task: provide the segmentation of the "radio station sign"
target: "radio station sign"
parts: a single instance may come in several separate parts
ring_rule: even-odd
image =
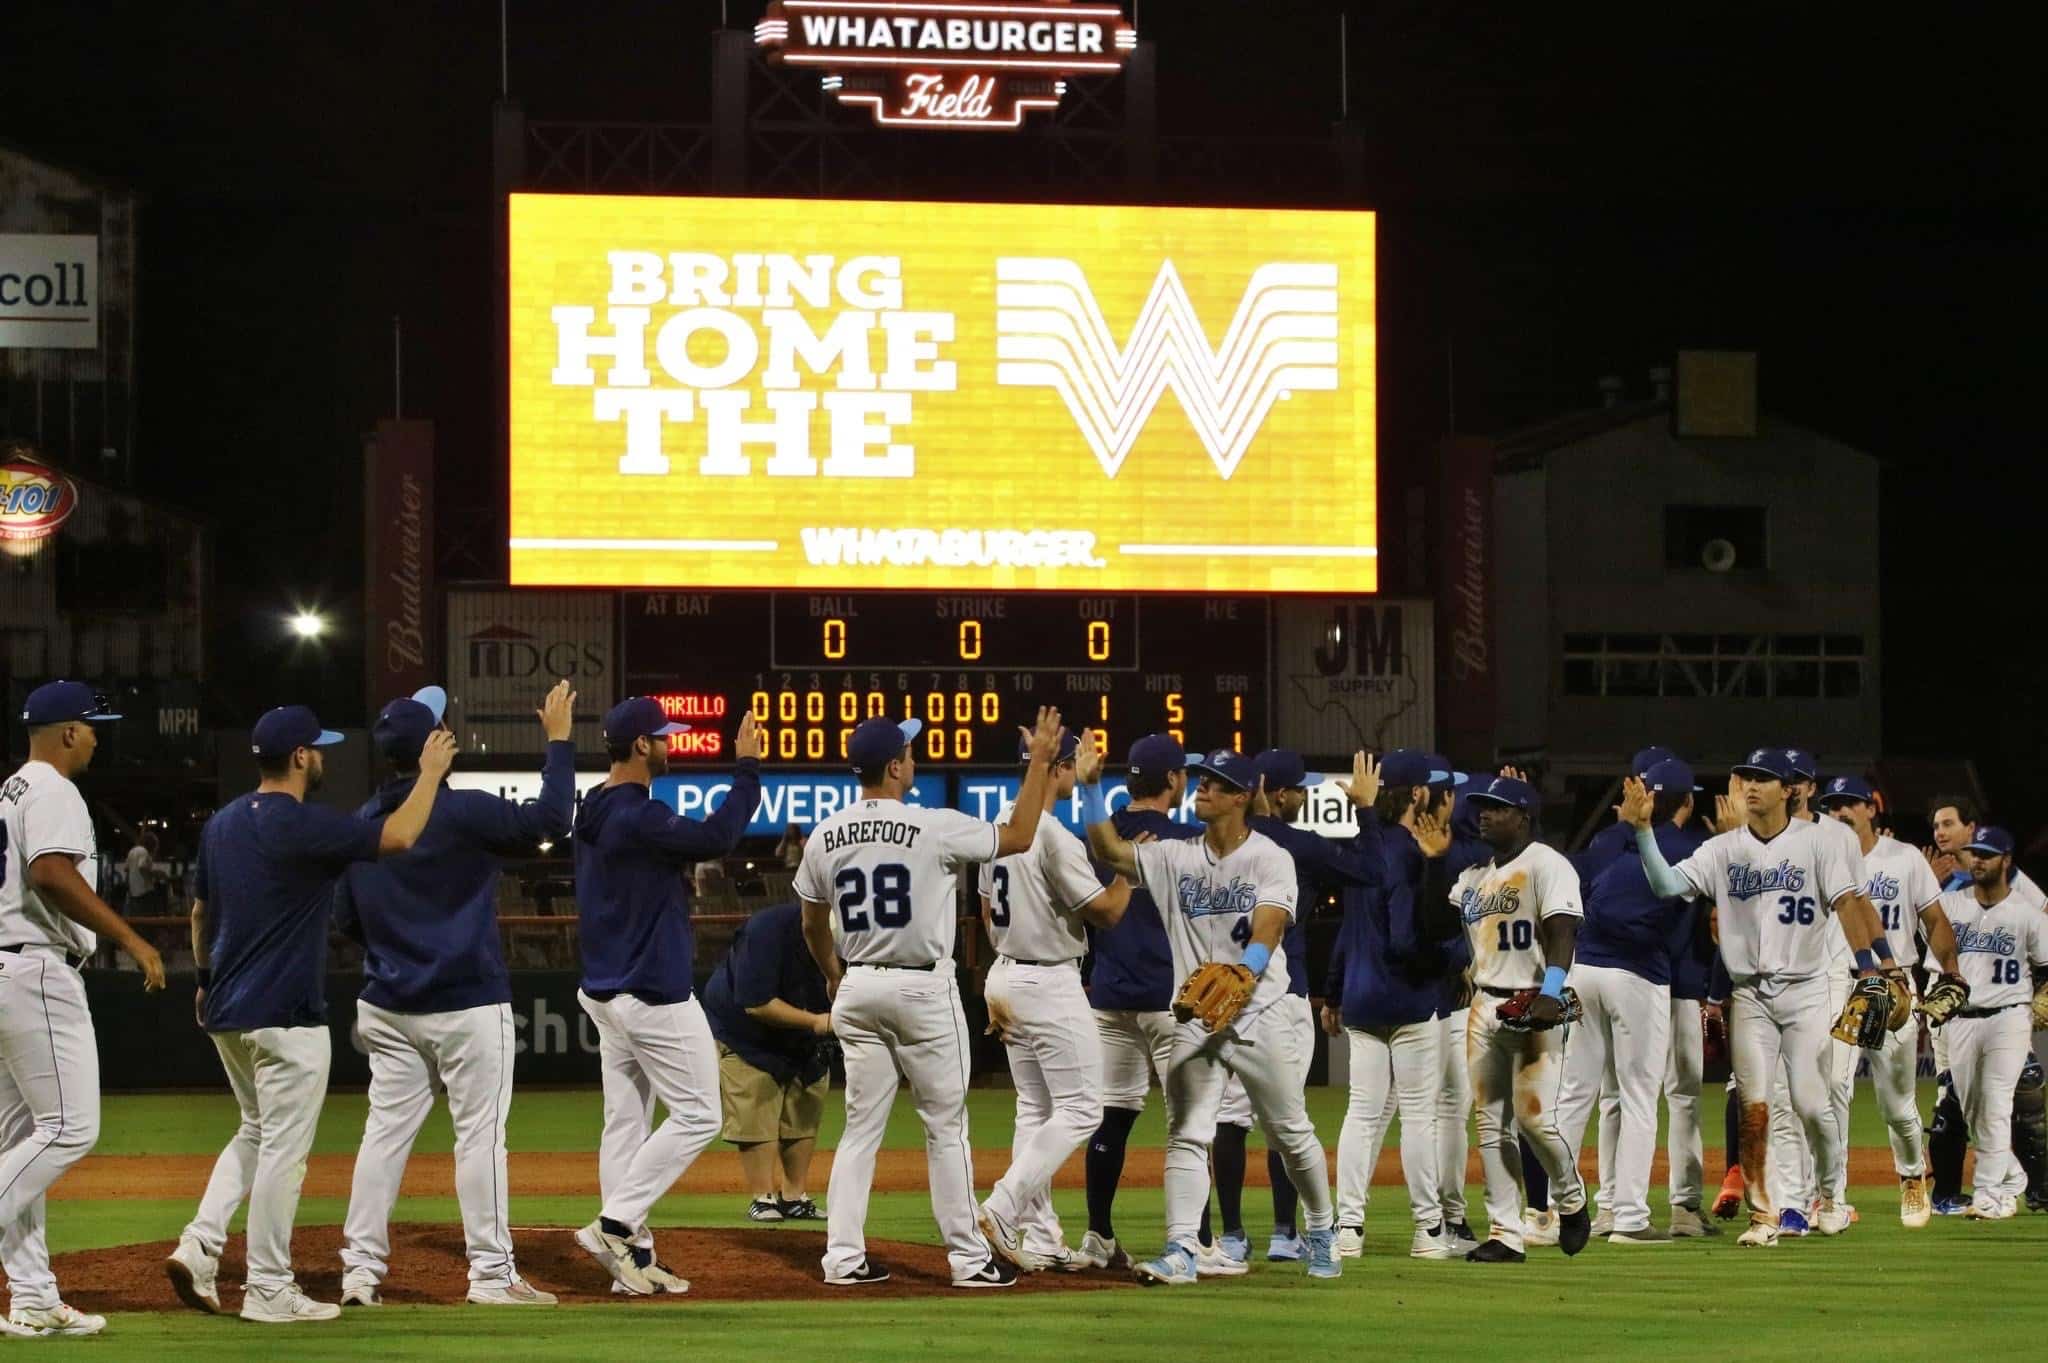
[[[1116,5],[1073,4],[1063,0],[1006,0],[1002,3],[963,3],[953,0],[900,3],[890,0],[773,0],[754,33],[771,62],[820,70],[822,87],[847,106],[869,109],[878,125],[894,128],[1000,131],[1018,130],[1029,112],[1058,108],[1071,75],[1115,75],[1136,48],[1137,34]]]
[[[1375,218],[1359,212],[513,195],[510,210],[510,577],[515,586],[1362,593],[1377,589]]]
[[[90,235],[0,234],[0,348],[97,349],[98,238]]]
[[[54,534],[76,509],[79,497],[77,486],[71,479],[41,464],[24,461],[12,461],[0,465],[0,542],[4,542],[10,552],[31,553]]]

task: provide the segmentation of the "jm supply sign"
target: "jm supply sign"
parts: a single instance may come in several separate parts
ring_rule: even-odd
[[[1374,217],[1363,213],[1116,207],[519,196],[511,199],[511,581],[515,586],[720,587],[1372,592],[1377,587]]]
[[[952,0],[900,3],[895,0],[773,0],[755,31],[756,42],[774,62],[820,70],[823,87],[849,106],[868,108],[884,127],[1010,131],[1020,127],[1028,112],[1059,107],[1069,75],[1114,75],[1137,47],[1137,35],[1118,7],[1053,0],[1010,0],[1006,3],[957,3]]]
[[[0,348],[93,349],[97,347],[98,247],[95,235],[0,234]]]

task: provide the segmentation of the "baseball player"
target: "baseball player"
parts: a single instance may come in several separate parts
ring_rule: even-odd
[[[864,1232],[875,1162],[901,1075],[907,1081],[925,1127],[933,1213],[947,1245],[953,1287],[1005,1288],[1016,1282],[1016,1269],[993,1252],[979,1229],[966,1110],[970,1044],[952,963],[957,924],[955,875],[959,869],[1030,851],[1041,822],[1027,817],[997,826],[959,813],[902,803],[917,773],[911,746],[923,724],[870,718],[852,730],[846,749],[861,786],[861,799],[819,824],[808,839],[795,883],[803,908],[805,938],[833,998],[832,1027],[844,1050],[846,1124],[828,1183],[828,1234],[822,1269],[827,1285],[860,1286],[888,1281],[889,1270],[867,1256]],[[1041,708],[1029,739],[1029,763],[1014,804],[1022,811],[1044,809],[1052,762],[1065,739],[1057,709]]]
[[[74,781],[91,763],[99,737],[93,725],[117,721],[105,698],[83,683],[57,680],[30,691],[21,716],[29,734],[28,760],[0,786],[0,1153],[0,1263],[11,1297],[11,1310],[0,1321],[0,1336],[91,1335],[103,1330],[106,1318],[78,1311],[61,1300],[49,1261],[45,1232],[45,1191],[93,1147],[100,1129],[99,1068],[96,1037],[79,969],[104,935],[136,961],[149,991],[163,989],[164,973],[159,955],[96,892],[97,844],[90,815]]]
[[[1011,1165],[980,1209],[979,1225],[996,1252],[1022,1270],[1077,1269],[1051,1205],[1051,1178],[1102,1122],[1102,1044],[1080,980],[1080,964],[1088,946],[1084,926],[1113,930],[1129,904],[1130,884],[1119,876],[1104,887],[1097,878],[1085,845],[1046,808],[1037,810],[1037,833],[1028,851],[982,865],[978,878],[983,920],[998,956],[983,987],[993,1029],[1003,1036],[1017,1097]],[[1074,791],[1078,735],[1064,735],[1046,783],[1048,801],[1070,799]],[[997,817],[1000,826],[1029,815],[1029,809],[1011,802]]]
[[[1924,927],[1931,950],[1952,974],[1957,968],[1953,932],[1938,902],[1942,891],[1924,857],[1913,847],[1877,833],[1874,821],[1877,810],[1875,792],[1860,777],[1840,776],[1829,781],[1817,801],[1821,809],[1856,833],[1867,874],[1865,896],[1876,910],[1896,960],[1913,960],[1916,924]],[[1923,1146],[1923,1128],[1917,1111],[1917,1025],[1888,1034],[1884,1048],[1870,1058],[1873,1084],[1886,1125],[1901,1187],[1900,1216],[1906,1227],[1925,1227],[1931,1214]],[[1845,1125],[1849,1117],[1846,1095],[1836,1090],[1836,1118]]]
[[[2011,1150],[2012,1094],[2031,1052],[2031,1032],[2037,1014],[2048,1013],[2048,918],[2036,902],[2015,892],[2010,881],[2015,839],[2003,828],[1980,825],[1959,858],[1971,877],[1971,888],[1944,892],[1939,906],[1953,928],[1961,974],[1969,986],[1968,1002],[1947,1024],[1950,1068],[1977,1153],[1969,1217],[1996,1221],[2016,1216],[2026,1180]]]
[[[241,1113],[241,1124],[217,1160],[196,1213],[164,1267],[184,1303],[207,1313],[221,1310],[216,1273],[232,1215],[248,1200],[244,1321],[285,1323],[334,1319],[341,1307],[308,1298],[293,1277],[289,1244],[307,1159],[325,1094],[332,1053],[323,991],[334,886],[351,864],[407,852],[421,838],[455,753],[455,739],[443,729],[425,737],[412,785],[389,815],[370,822],[305,800],[324,781],[323,749],[343,740],[303,705],[271,709],[250,732],[260,778],[257,790],[217,810],[202,832],[191,915],[193,953],[199,969],[198,1020],[214,1041]]]
[[[1671,930],[1683,910],[1679,899],[1654,894],[1637,858],[1625,852],[1590,877],[1570,978],[1584,1011],[1584,1023],[1574,1030],[1564,1087],[1558,1101],[1558,1124],[1570,1148],[1579,1148],[1596,1101],[1611,1087],[1618,1096],[1618,1123],[1611,1139],[1603,1122],[1600,1145],[1602,1214],[1593,1227],[1615,1245],[1667,1243],[1671,1237],[1650,1225],[1648,1187],[1657,1129],[1657,1097],[1670,1067],[1672,1012],[1670,996]],[[1640,778],[1652,793],[1654,834],[1667,859],[1684,860],[1702,841],[1682,827],[1693,806],[1693,772],[1675,757],[1652,766]]]
[[[1212,1033],[1196,1016],[1179,1023],[1168,1072],[1169,1126],[1165,1179],[1167,1245],[1160,1256],[1133,1268],[1140,1282],[1186,1284],[1198,1279],[1196,1235],[1209,1184],[1208,1157],[1227,1075],[1240,1076],[1268,1139],[1282,1148],[1287,1174],[1305,1202],[1309,1277],[1340,1277],[1343,1265],[1335,1253],[1327,1164],[1304,1105],[1297,1034],[1273,1011],[1289,985],[1283,937],[1297,909],[1293,862],[1280,847],[1248,826],[1248,809],[1260,776],[1250,756],[1220,748],[1189,764],[1198,775],[1196,813],[1206,826],[1201,840],[1133,843],[1116,834],[1099,784],[1101,756],[1084,740],[1078,760],[1079,792],[1091,848],[1099,861],[1151,891],[1162,910],[1174,956],[1177,989],[1206,961],[1238,966],[1252,979],[1250,996],[1227,1025]]]
[[[1466,1051],[1467,1018],[1472,998],[1472,949],[1461,920],[1446,948],[1438,1011],[1444,1072],[1439,1093],[1437,1120],[1440,1195],[1453,1258],[1462,1258],[1481,1243],[1469,1225],[1465,1186],[1474,1113],[1471,1073]],[[1446,870],[1454,882],[1466,869],[1489,862],[1494,852],[1480,835],[1478,807],[1469,800],[1470,778],[1465,772],[1452,773],[1451,844],[1445,855]],[[1433,771],[1449,770],[1451,764],[1440,754],[1429,754]]]
[[[1379,857],[1341,850],[1329,840],[1294,825],[1307,801],[1307,788],[1323,783],[1323,774],[1308,772],[1299,754],[1275,747],[1254,758],[1263,785],[1253,802],[1252,827],[1288,852],[1296,867],[1298,911],[1282,942],[1290,968],[1288,993],[1276,1007],[1275,1019],[1295,1030],[1303,1086],[1314,1052],[1316,1021],[1310,1002],[1306,921],[1314,906],[1346,889],[1378,884],[1382,874]],[[1216,1243],[1223,1254],[1238,1264],[1247,1261],[1250,1245],[1241,1220],[1247,1142],[1254,1115],[1242,1081],[1232,1074],[1226,1081],[1212,1153],[1212,1165],[1223,1232]],[[1275,1221],[1266,1256],[1269,1261],[1299,1261],[1306,1246],[1295,1225],[1297,1196],[1277,1146],[1269,1145],[1266,1160]],[[1372,772],[1361,753],[1354,786],[1369,808],[1377,789],[1376,773],[1369,787],[1362,784]]]
[[[742,719],[732,746],[737,768],[720,807],[702,821],[684,817],[652,798],[651,781],[667,771],[670,736],[688,729],[669,720],[657,701],[642,695],[622,701],[606,715],[602,730],[611,766],[606,782],[586,794],[574,824],[574,864],[583,973],[577,999],[599,1034],[604,1110],[599,1169],[602,1206],[598,1218],[575,1233],[575,1239],[626,1294],[685,1293],[689,1283],[660,1264],[646,1216],[721,1130],[717,1048],[699,1000],[693,996],[694,941],[688,871],[692,863],[725,855],[740,842],[759,803],[761,741],[751,713]],[[657,1098],[668,1114],[659,1129],[651,1126]]]
[[[336,926],[363,945],[365,981],[357,1012],[356,1037],[368,1054],[371,1074],[364,1134],[354,1168],[344,1235],[341,1305],[376,1307],[388,1266],[390,1217],[413,1144],[439,1089],[445,1091],[454,1132],[456,1188],[469,1263],[468,1302],[482,1305],[547,1306],[557,1299],[525,1282],[516,1271],[510,1227],[505,1127],[512,1097],[514,1040],[510,984],[498,933],[496,895],[503,857],[525,855],[570,831],[574,797],[573,694],[564,680],[549,691],[538,713],[547,740],[539,801],[522,805],[481,791],[443,791],[416,846],[404,855],[350,868],[336,890]],[[397,773],[357,813],[365,821],[384,817],[407,797],[425,741],[441,725],[447,697],[439,686],[388,703],[376,719],[371,738]]]
[[[1398,1110],[1401,1124],[1401,1160],[1413,1222],[1410,1256],[1427,1259],[1452,1258],[1452,1241],[1443,1208],[1437,1124],[1443,1030],[1436,1020],[1447,941],[1464,933],[1448,907],[1449,791],[1435,783],[1448,775],[1419,750],[1395,749],[1352,779],[1351,796],[1377,785],[1375,802],[1359,812],[1358,851],[1382,860],[1382,883],[1344,891],[1344,918],[1330,964],[1322,1024],[1331,1037],[1346,1037],[1349,1050],[1349,1098],[1338,1146],[1337,1253],[1347,1258],[1361,1255],[1370,1181],[1387,1128]]]
[[[1847,1149],[1829,1102],[1826,1049],[1830,1044],[1827,972],[1827,918],[1839,914],[1856,963],[1859,993],[1874,994],[1888,1011],[1891,999],[1876,971],[1892,956],[1842,844],[1815,824],[1791,819],[1786,804],[1793,768],[1781,749],[1756,749],[1735,770],[1748,820],[1742,827],[1718,834],[1673,868],[1650,831],[1654,797],[1640,780],[1627,781],[1620,815],[1637,830],[1637,844],[1650,886],[1656,893],[1714,896],[1721,953],[1732,980],[1729,1023],[1736,1083],[1743,1096],[1742,1155],[1752,1222],[1737,1243],[1764,1247],[1777,1243],[1780,1227],[1763,1180],[1769,1084],[1788,1054],[1791,1101],[1812,1143],[1823,1189],[1834,1187]],[[1848,1228],[1848,1210],[1824,1194],[1816,1210],[1815,1228],[1831,1236]]]
[[[1167,932],[1154,899],[1142,886],[1133,886],[1122,921],[1113,930],[1090,929],[1092,968],[1087,990],[1102,1048],[1103,1119],[1086,1146],[1085,1163],[1089,1228],[1073,1257],[1079,1267],[1104,1268],[1128,1261],[1113,1230],[1112,1209],[1124,1162],[1129,1132],[1143,1110],[1150,1074],[1157,1074],[1163,1095],[1177,1027],[1169,1007],[1174,994],[1174,963]],[[1167,734],[1151,734],[1137,740],[1128,751],[1127,803],[1112,816],[1119,836],[1128,839],[1182,840],[1201,837],[1201,826],[1176,821],[1187,783],[1186,754],[1180,742]],[[1208,1237],[1206,1201],[1200,1239],[1210,1246],[1200,1265],[1214,1274],[1238,1271]]]
[[[1473,956],[1474,997],[1468,1015],[1466,1042],[1491,1227],[1490,1238],[1465,1256],[1472,1262],[1523,1262],[1523,1189],[1515,1130],[1527,1137],[1553,1186],[1560,1246],[1569,1256],[1580,1252],[1590,1235],[1590,1217],[1574,1151],[1559,1133],[1556,1104],[1564,1058],[1564,983],[1582,910],[1577,874],[1563,855],[1533,839],[1537,793],[1526,781],[1502,775],[1473,790],[1468,798],[1478,807],[1481,834],[1492,850],[1491,860],[1461,872],[1448,895],[1463,919]],[[1503,1018],[1503,1004],[1515,1004]]]

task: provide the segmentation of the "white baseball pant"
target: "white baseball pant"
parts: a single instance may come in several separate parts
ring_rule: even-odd
[[[932,1207],[955,1279],[971,1276],[988,1262],[992,1254],[979,1230],[966,1105],[972,1051],[950,960],[931,972],[851,965],[844,975],[832,1006],[833,1030],[842,1047],[846,1069],[846,1126],[834,1156],[828,1188],[827,1248],[821,1262],[826,1278],[844,1278],[866,1261],[864,1226],[871,1195],[874,1166],[902,1074],[924,1125]]]
[[[1439,1201],[1448,1224],[1465,1224],[1468,1214],[1465,1193],[1473,1102],[1466,1042],[1468,1027],[1467,1012],[1459,1009],[1439,1019],[1442,1077],[1438,1095],[1436,1127],[1438,1148]]]
[[[1103,1044],[1080,981],[1078,962],[1045,966],[1025,965],[1001,956],[989,972],[984,990],[992,1011],[1000,1008],[1007,1014],[1006,1049],[1016,1095],[1016,1119],[1010,1167],[994,1187],[987,1201],[999,1214],[1022,1227],[1027,1251],[1057,1255],[1066,1246],[1050,1197],[1053,1176],[1100,1126],[1104,1104],[1100,1096]]]
[[[1176,1036],[1176,1024],[1171,1011],[1094,1010],[1094,1017],[1101,1043],[1103,1106],[1138,1111],[1143,1109],[1151,1078],[1156,1074],[1163,1094],[1166,1074],[1171,1063]]]
[[[1326,1159],[1306,1110],[1297,1036],[1288,1019],[1273,1008],[1219,1035],[1208,1033],[1196,1019],[1180,1025],[1167,1079],[1169,1130],[1165,1164],[1166,1243],[1194,1246],[1210,1185],[1209,1158],[1227,1077],[1241,1077],[1269,1145],[1277,1149],[1301,1199],[1305,1230],[1331,1228],[1333,1215]]]
[[[399,1014],[359,1000],[355,1035],[368,1054],[371,1073],[364,1135],[354,1167],[341,1256],[345,1269],[382,1283],[389,1265],[389,1221],[417,1133],[432,1109],[437,1088],[446,1092],[453,1130],[456,1191],[463,1221],[471,1283],[506,1283],[516,1277],[509,1214],[505,1127],[513,1092],[514,1027],[509,1003],[431,1014]]]
[[[1316,1021],[1309,998],[1288,993],[1273,1003],[1270,1012],[1278,1017],[1294,1034],[1299,1065],[1299,1082],[1305,1087],[1313,1056]],[[1219,1125],[1232,1125],[1249,1128],[1255,1124],[1256,1116],[1242,1081],[1233,1073],[1226,1081],[1217,1120]]]
[[[1945,1025],[1954,1080],[1976,1154],[1972,1206],[1981,1212],[2003,1214],[2025,1192],[2026,1176],[2011,1148],[2013,1091],[2031,1051],[2031,1016],[2026,1004],[2006,1007],[1984,1017],[1957,1016]]]
[[[1567,1026],[1525,1033],[1502,1027],[1495,1013],[1503,997],[1477,990],[1467,1016],[1466,1054],[1470,1071],[1491,1236],[1513,1249],[1522,1250],[1523,1188],[1517,1130],[1526,1137],[1552,1183],[1552,1206],[1565,1214],[1582,1209],[1586,1190],[1577,1169],[1575,1149],[1566,1142],[1558,1126],[1558,1102],[1564,1078]]]
[[[1669,1010],[1670,1053],[1663,1084],[1668,1117],[1667,1140],[1668,1188],[1670,1207],[1700,1211],[1702,1204],[1704,1176],[1703,1134],[1700,1119],[1703,1081],[1704,1043],[1701,1000],[1673,998]],[[1601,1139],[1604,1170],[1608,1137],[1604,1116]]]
[[[1883,1049],[1869,1057],[1871,1081],[1887,1130],[1896,1172],[1901,1179],[1925,1175],[1924,1129],[1917,1106],[1918,1053],[1921,1022],[1917,1015],[1905,1027],[1887,1035]]]
[[[1770,1189],[1774,1206],[1805,1211],[1822,1195],[1838,1202],[1846,1201],[1846,1156],[1838,1185],[1817,1178],[1813,1155],[1792,1105],[1786,1082],[1787,1061],[1781,1057],[1779,1071],[1771,1090],[1771,1128]],[[1830,1041],[1822,1056],[1831,1110],[1846,1153],[1849,1109],[1853,1097],[1855,1072],[1862,1053],[1860,1048]],[[1827,974],[1827,1006],[1830,1026],[1847,1001],[1854,979],[1838,970]]]
[[[1619,1097],[1619,1125],[1611,1150],[1604,1130],[1601,1139],[1603,1209],[1612,1210],[1615,1231],[1642,1231],[1649,1227],[1648,1189],[1657,1133],[1657,1097],[1669,1063],[1670,1013],[1668,988],[1625,969],[1574,963],[1569,975],[1585,1017],[1572,1027],[1563,1088],[1558,1100],[1555,1123],[1569,1151],[1581,1149],[1585,1130],[1604,1087],[1611,1081]]]
[[[277,1288],[294,1282],[289,1245],[306,1168],[326,1090],[331,1061],[331,1037],[325,1025],[269,1028],[211,1034],[242,1116],[236,1132],[217,1160],[193,1220],[183,1230],[211,1256],[218,1258],[226,1241],[229,1221],[245,1199],[248,1203],[246,1284],[250,1287]]]
[[[1773,977],[1758,977],[1734,986],[1728,1008],[1734,1079],[1742,1095],[1741,1162],[1745,1177],[1745,1196],[1753,1214],[1767,1216],[1777,1209],[1766,1179],[1770,1111],[1767,1096],[1782,1068],[1791,1105],[1816,1156],[1823,1186],[1837,1186],[1847,1151],[1834,1118],[1826,1047],[1839,1045],[1829,1035],[1835,1012],[1829,1005],[1829,982],[1824,975],[1789,981]]]
[[[0,1150],[0,1269],[5,1272],[14,1309],[54,1309],[60,1301],[45,1238],[45,1190],[95,1146],[100,1128],[100,1075],[96,1038],[81,977],[56,948],[30,946],[0,954]]]
[[[1442,1068],[1442,1030],[1436,1019],[1388,1028],[1346,1028],[1350,1062],[1348,1103],[1337,1149],[1336,1225],[1362,1228],[1370,1199],[1370,1183],[1386,1133],[1398,1109],[1401,1127],[1400,1145],[1403,1176],[1408,1188],[1414,1224],[1421,1229],[1438,1225],[1443,1219],[1437,1123]]]
[[[653,1207],[718,1136],[722,1124],[716,1044],[697,998],[674,1004],[651,1004],[624,993],[602,1002],[578,990],[578,1002],[599,1033],[604,1119],[598,1158],[603,1217],[633,1229],[635,1245],[650,1249],[654,1243],[646,1221]],[[660,1128],[652,1128],[653,1107],[658,1098],[668,1113]]]

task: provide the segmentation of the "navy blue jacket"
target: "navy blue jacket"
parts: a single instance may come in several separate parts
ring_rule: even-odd
[[[798,1009],[821,1014],[831,1009],[825,983],[804,941],[799,904],[782,904],[756,912],[737,931],[726,959],[710,973],[700,998],[715,1039],[750,1065],[784,1084],[800,1077],[809,1083],[824,1074],[817,1038],[808,1032],[761,1023],[745,1012],[778,998]]]
[[[1272,816],[1255,816],[1248,821],[1251,828],[1276,842],[1293,858],[1297,879],[1296,914],[1283,939],[1289,973],[1289,993],[1305,998],[1311,994],[1306,923],[1326,895],[1380,884],[1383,872],[1378,856],[1362,856],[1355,838],[1347,850],[1319,834]]]
[[[203,829],[194,879],[195,897],[205,904],[212,983],[206,989],[203,1024],[208,1032],[248,1031],[267,1027],[323,1026],[326,1019],[324,988],[330,912],[336,881],[351,863],[377,858],[383,822],[366,823],[336,809],[302,802],[283,792],[251,792],[218,809]]]
[[[1114,929],[1089,929],[1092,959],[1088,990],[1091,1006],[1099,1010],[1164,1011],[1170,1008],[1174,992],[1174,972],[1170,947],[1158,907],[1149,892],[1134,886],[1122,919]],[[1184,840],[1201,836],[1201,826],[1176,822],[1162,811],[1124,807],[1111,817],[1118,835],[1128,840],[1145,831],[1162,840]]]
[[[406,854],[352,867],[337,887],[334,910],[338,930],[362,943],[365,949],[363,1001],[393,1012],[415,1014],[450,1012],[511,1002],[511,991],[497,924],[496,896],[502,857],[533,854],[540,842],[561,838],[571,829],[576,754],[570,741],[547,745],[539,800],[521,804],[479,791],[441,789],[421,837]],[[357,812],[358,819],[380,820],[403,803],[416,778],[404,775],[384,784]]]
[[[1338,1003],[1346,1027],[1385,1028],[1425,1022],[1441,1013],[1445,991],[1443,980],[1456,948],[1463,948],[1463,930],[1447,902],[1435,914],[1424,900],[1427,861],[1409,830],[1398,824],[1382,828],[1375,817],[1362,816],[1358,845],[1375,849],[1384,867],[1380,885],[1345,891],[1344,916],[1330,968],[1325,994]],[[1440,932],[1433,934],[1428,926],[1433,916]]]
[[[1682,918],[1698,918],[1686,913],[1684,899],[1659,897],[1652,891],[1631,837],[1630,851],[1612,859],[1586,882],[1583,920],[1578,930],[1573,960],[1584,965],[1626,970],[1654,984],[1671,983],[1673,947]],[[1668,862],[1675,864],[1695,851],[1701,839],[1667,822],[1655,828],[1656,843]],[[1577,857],[1583,878],[1588,868]]]
[[[686,866],[730,853],[744,835],[760,799],[759,763],[749,758],[739,763],[729,791],[717,810],[701,821],[682,816],[652,798],[648,787],[632,782],[594,789],[584,797],[574,827],[574,861],[584,991],[600,1001],[626,993],[652,1004],[680,1003],[692,997],[694,944]]]
[[[1635,848],[1632,826],[1617,821],[1598,830],[1580,852],[1569,855],[1581,877],[1582,885],[1589,886],[1602,870],[1619,858],[1634,854]]]

